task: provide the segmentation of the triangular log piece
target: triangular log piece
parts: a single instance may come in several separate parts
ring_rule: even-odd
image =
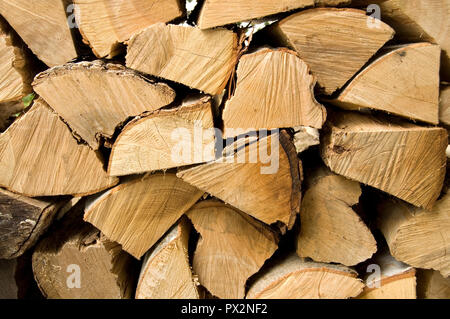
[[[50,67],[65,63],[76,58],[77,54],[66,14],[67,9],[63,3],[68,1],[42,0],[2,0],[0,3],[0,13],[9,23],[38,58]]]
[[[246,297],[248,299],[345,299],[359,295],[363,289],[364,285],[357,277],[357,273],[349,268],[341,265],[318,263],[303,259],[293,253],[282,259],[278,260],[272,260],[270,265],[259,273],[250,287]]]
[[[300,57],[310,67],[312,74],[316,75],[319,86],[323,88],[326,94],[331,94],[342,86],[353,77],[376,52],[388,41],[393,38],[394,30],[380,20],[380,26],[376,28],[370,25],[365,11],[353,9],[317,8],[299,12],[287,17],[271,28],[272,32],[284,42],[297,51]]]
[[[121,244],[125,250],[135,257],[140,259],[189,208],[202,197],[203,192],[181,180],[171,173],[160,173],[141,177],[137,177],[114,188],[104,193],[92,201],[86,209],[84,219],[98,228],[109,238]]]
[[[441,52],[439,46],[426,43],[415,43],[417,44],[402,45],[391,50],[374,61],[364,69],[349,83],[332,103],[344,109],[350,110],[371,109],[380,110],[404,117],[434,124],[438,124],[439,118],[439,69]]]
[[[450,126],[450,85],[447,84],[441,88],[440,95],[440,96],[439,119],[441,123],[446,124],[444,125]]]
[[[0,185],[14,192],[33,197],[42,196],[71,195],[82,195],[93,194],[118,184],[117,178],[107,176],[100,155],[93,151],[86,145],[78,144],[70,130],[57,114],[53,112],[43,100],[39,99],[29,111],[14,122],[5,132],[0,135]]]
[[[279,222],[291,228],[299,211],[301,192],[301,164],[298,159],[295,148],[286,132],[274,134],[239,148],[236,153],[225,156],[215,161],[180,171],[176,174],[185,181],[237,208],[242,211],[268,224]]]
[[[198,276],[200,284],[206,288],[212,295],[225,299],[241,299],[245,297],[245,284],[251,276],[260,270],[266,260],[271,257],[278,247],[278,234],[268,226],[237,210],[217,200],[207,200],[194,205],[187,213],[195,228],[201,235],[195,251],[193,261],[193,271]]]
[[[418,298],[425,299],[450,299],[450,277],[445,278],[437,271],[429,270],[425,270],[419,269],[417,275],[417,290]]]
[[[213,95],[220,94],[227,84],[238,57],[238,43],[236,33],[226,29],[202,30],[191,26],[169,25],[158,23],[131,38],[128,44],[128,52],[126,58],[127,66],[138,71],[177,82]],[[156,47],[155,43],[160,43]]]
[[[293,127],[295,132],[294,135],[293,142],[295,146],[297,153],[301,153],[313,146],[320,144],[320,137],[319,130],[317,129],[305,126]]]
[[[148,111],[156,110],[171,103],[175,97],[175,93],[168,85],[161,83],[156,83],[140,75],[136,72],[117,64],[106,64],[101,61],[72,63],[50,69],[37,75],[33,83],[34,89],[68,124],[76,133],[94,149],[98,149],[101,137],[111,138],[115,131],[116,127],[128,119]]]
[[[358,182],[352,181],[331,172],[325,168],[321,167],[308,172],[306,183],[308,187],[302,201],[300,212],[300,218],[301,222],[300,233],[297,239],[297,254],[301,257],[309,257],[318,262],[331,262],[351,266],[358,264],[370,258],[377,250],[377,244],[371,232],[351,206],[358,204],[361,193],[361,188]]]
[[[136,292],[136,299],[199,299],[199,293],[196,280],[193,275],[189,262],[188,245],[191,226],[189,222],[183,217],[177,224],[173,226],[163,238],[145,255]]]
[[[353,112],[341,112],[332,114],[322,141],[321,149],[322,157],[325,163],[333,172],[376,188],[409,202],[413,205],[430,209],[440,194],[444,182],[446,162],[447,134],[446,130],[438,127],[422,127],[407,123],[388,122],[385,118],[364,115]]]
[[[310,74],[307,64],[300,59],[294,51],[282,49],[263,49],[254,53],[243,55],[238,64],[236,90],[230,100],[227,101],[223,112],[224,128],[224,137],[230,137],[250,131],[264,129],[283,128],[301,126],[308,126],[321,129],[326,117],[326,109],[316,101],[313,92],[315,82],[314,77]],[[236,132],[243,129],[244,132]]]
[[[180,166],[196,164],[210,161],[215,159],[214,146],[215,148],[214,121],[210,97],[203,98],[187,101],[177,108],[159,110],[131,122],[125,126],[113,145],[108,167],[108,174],[112,176],[128,175],[166,169]]]
[[[100,58],[108,57],[109,58],[113,57],[119,53],[119,44],[129,39],[132,35],[137,33],[149,26],[158,22],[168,22],[183,15],[184,13],[184,2],[177,0],[129,0],[125,1],[121,0],[74,0],[77,16],[79,20],[79,28],[85,42],[90,45],[95,55]]]
[[[378,226],[384,235],[388,244],[392,256],[398,260],[417,268],[430,269],[439,270],[444,277],[450,276],[450,254],[446,253],[450,250],[450,194],[445,194],[441,199],[437,201],[431,212],[411,206],[401,201],[385,200],[378,205]]]

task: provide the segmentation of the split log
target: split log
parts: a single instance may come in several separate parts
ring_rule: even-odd
[[[360,294],[363,289],[364,285],[357,277],[357,273],[349,268],[339,265],[312,262],[298,257],[294,252],[288,256],[280,260],[273,261],[266,269],[261,272],[250,287],[246,299],[344,299],[355,297]]]
[[[418,297],[422,299],[450,299],[450,277],[444,278],[439,272],[431,270],[419,270],[417,276],[418,283],[417,290]]]
[[[403,45],[396,47],[370,64],[354,78],[332,103],[344,109],[351,110],[357,110],[366,108],[384,111],[408,118],[435,124],[439,123],[439,69],[441,52],[439,46],[426,43],[416,43],[418,44]]]
[[[379,189],[404,200],[416,206],[430,209],[440,194],[444,182],[446,161],[447,133],[444,129],[436,127],[422,127],[407,123],[389,121],[381,117],[373,117],[351,112],[339,112],[331,115],[321,147],[322,158],[327,166],[336,173]]]
[[[175,93],[167,84],[153,82],[134,71],[117,64],[106,64],[101,61],[90,62],[70,63],[63,66],[55,67],[37,75],[33,83],[34,89],[68,124],[74,132],[78,135],[94,149],[98,149],[101,137],[111,138],[115,131],[116,127],[128,119],[148,111],[153,111],[171,103],[175,97]]]
[[[361,188],[358,182],[352,181],[331,172],[324,168],[318,168],[310,172],[306,180],[308,187],[303,199],[300,214],[301,226],[299,235],[297,239],[297,254],[301,257],[309,257],[318,262],[331,262],[351,266],[358,264],[370,258],[377,250],[377,244],[371,232],[351,206],[358,204],[361,193]]]
[[[120,52],[118,48],[119,44],[131,38],[132,35],[137,33],[149,26],[158,22],[168,22],[183,15],[184,11],[181,0],[167,0],[163,1],[155,0],[129,0],[125,1],[119,0],[74,0],[77,16],[79,20],[79,28],[85,42],[90,45],[95,55],[100,58],[112,58]]]
[[[237,82],[235,94],[227,101],[223,112],[224,130],[224,137],[236,136],[245,132],[263,129],[283,128],[301,126],[308,126],[321,129],[326,117],[326,109],[316,101],[313,92],[315,84],[315,79],[310,73],[308,66],[299,58],[295,52],[282,48],[280,49],[264,49],[241,57],[237,70]]]
[[[109,190],[95,199],[87,206],[84,219],[99,229],[109,238],[121,244],[124,249],[139,260],[196,201],[202,197],[203,192],[177,178],[174,174],[168,173],[164,174],[159,173],[142,177],[138,177]]]
[[[195,228],[201,235],[194,254],[193,265],[194,273],[198,275],[199,281],[212,295],[225,299],[241,299],[245,297],[245,286],[248,279],[260,270],[266,260],[271,257],[278,247],[278,235],[270,227],[231,207],[216,200],[205,200],[192,207],[187,213]]]
[[[393,38],[394,30],[387,25],[381,22],[379,28],[374,28],[369,25],[365,11],[353,9],[319,8],[299,12],[284,19],[270,29],[282,42],[296,50],[302,60],[306,62],[317,79],[319,86],[323,88],[324,92],[329,95],[341,87],[356,74],[373,55],[388,41]]]
[[[266,0],[258,1],[258,2],[242,0],[233,0],[224,2],[219,0],[205,0],[202,6],[197,24],[202,29],[210,28],[263,17],[270,15],[316,5],[332,5],[347,4],[351,0]]]
[[[63,64],[76,58],[77,54],[66,14],[65,1],[45,0],[2,0],[0,3],[0,13],[9,23],[38,58],[50,67]]]
[[[87,145],[78,144],[67,125],[39,98],[28,112],[15,121],[0,137],[0,185],[14,192],[33,197],[40,196],[75,195],[84,195],[96,193],[113,186],[118,182],[118,178],[108,177],[103,168],[103,164],[99,154],[95,153]]]
[[[215,161],[180,171],[176,174],[185,181],[237,208],[242,211],[268,224],[279,222],[291,229],[299,211],[301,192],[301,164],[298,159],[295,148],[286,132],[282,131],[239,148],[235,154],[225,152],[225,156]]]
[[[440,92],[440,105],[439,118],[440,122],[448,126],[450,126],[450,85],[444,85]]]
[[[445,278],[450,275],[450,255],[447,253],[450,249],[450,194],[445,194],[435,205],[431,211],[428,211],[411,206],[403,202],[390,200],[385,200],[378,205],[378,227],[382,231],[387,242],[392,256],[398,260],[417,268],[432,269],[440,271]]]
[[[126,58],[127,66],[138,71],[177,82],[213,95],[221,94],[227,84],[238,57],[238,46],[237,35],[233,32],[226,29],[219,29],[203,31],[191,26],[169,25],[158,23],[131,38],[128,44],[128,52]],[[155,43],[160,43],[156,47]]]
[[[108,174],[112,176],[128,175],[172,168],[179,166],[195,164],[215,160],[214,145],[215,140],[214,131],[214,122],[210,97],[184,101],[180,107],[155,111],[149,115],[135,120],[126,125],[112,147],[108,168]]]
[[[295,131],[293,140],[297,153],[301,153],[306,150],[312,146],[319,145],[320,143],[320,137],[319,130],[314,128],[308,127],[303,127],[299,126],[301,127],[294,127],[294,131]]]
[[[416,299],[416,273],[415,269],[394,259],[389,253],[384,252],[378,255],[372,260],[372,264],[379,266],[380,270],[379,276],[370,275],[366,280],[366,286],[362,294],[357,298],[362,299]]]
[[[64,203],[64,201],[50,200],[41,200],[29,198],[0,189],[0,259],[8,259],[17,258],[36,243],[39,238],[47,229],[55,217],[58,210]]]
[[[189,236],[191,225],[186,219],[182,218],[149,252],[145,255],[136,292],[136,299],[199,299],[199,293],[196,280],[193,275],[189,262],[188,248]]]
[[[30,62],[26,52],[23,48],[23,44],[13,32],[0,15],[0,55],[2,58],[0,61],[0,103],[19,101],[28,94],[32,92],[31,84],[33,75],[30,68]]]

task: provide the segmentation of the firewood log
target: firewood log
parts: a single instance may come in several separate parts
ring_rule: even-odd
[[[187,100],[178,107],[169,109],[158,110],[146,116],[140,117],[126,125],[112,147],[108,168],[108,173],[112,176],[129,175],[170,168],[207,162],[215,159],[214,146],[214,122],[210,97],[203,97],[199,99]]]
[[[386,118],[362,115],[355,112],[339,112],[332,115],[327,126],[327,131],[323,137],[321,147],[322,158],[326,164],[333,172],[379,189],[404,200],[416,206],[430,209],[438,197],[444,183],[446,161],[447,133],[444,129],[436,127],[422,127],[412,124],[393,121],[389,122]]]
[[[190,223],[183,217],[178,223],[171,228],[163,238],[145,255],[136,292],[136,299],[199,299],[198,283],[193,275],[191,267],[189,263],[188,244],[191,227]]]
[[[301,194],[301,166],[295,148],[286,132],[281,130],[281,134],[274,134],[239,148],[235,154],[227,154],[215,161],[179,171],[177,175],[185,181],[237,208],[242,211],[268,224],[279,222],[291,229],[299,210]],[[270,154],[270,159],[263,158]]]
[[[440,122],[448,126],[450,126],[450,85],[446,84],[441,88],[440,95],[440,101],[439,118]]]
[[[299,258],[294,252],[283,259],[275,260],[261,272],[250,287],[246,297],[248,299],[344,299],[358,296],[363,289],[364,285],[357,277],[357,273],[349,268],[341,265],[318,263]]]
[[[128,52],[126,58],[127,66],[138,71],[177,82],[213,95],[220,94],[225,87],[236,63],[238,52],[238,45],[237,36],[234,32],[224,29],[219,29],[203,31],[191,26],[169,25],[158,23],[131,38],[128,44]],[[160,44],[155,47],[155,43]]]
[[[403,202],[391,200],[386,200],[379,203],[378,208],[378,227],[382,231],[387,242],[391,253],[396,259],[414,267],[428,269],[432,269],[440,271],[445,278],[450,274],[450,255],[446,253],[450,248],[450,194],[445,194],[435,205],[431,211],[426,210],[414,207]]]
[[[306,183],[308,187],[302,201],[300,212],[301,227],[297,242],[297,254],[301,257],[309,257],[318,262],[331,262],[351,266],[358,264],[370,258],[377,250],[377,244],[371,232],[355,211],[353,211],[352,206],[358,204],[361,191],[359,183],[335,174],[322,167],[318,167],[307,175]]]
[[[438,271],[428,270],[419,270],[417,274],[417,293],[419,298],[424,299],[450,299],[450,277],[444,278]]]
[[[394,32],[388,25],[381,22],[378,28],[370,28],[366,12],[354,9],[316,8],[294,14],[282,20],[270,29],[278,39],[296,50],[303,61],[310,67],[311,71],[317,78],[318,83],[326,94],[330,94],[343,86],[386,42],[393,38]]]
[[[294,135],[293,140],[297,153],[301,153],[311,147],[320,144],[320,137],[319,130],[314,128],[308,127],[301,126],[293,128],[295,132]]]
[[[68,1],[42,0],[2,0],[0,3],[0,13],[9,23],[38,58],[50,67],[63,64],[76,58],[77,54],[66,14],[67,8],[63,5]]]
[[[202,196],[203,192],[181,180],[171,173],[157,174],[138,177],[119,185],[100,195],[91,202],[86,209],[84,219],[102,231],[106,236],[122,245],[124,250],[139,259],[148,251],[179,218]]]
[[[366,108],[385,111],[401,116],[434,124],[438,124],[439,118],[439,80],[440,50],[439,46],[426,43],[407,44],[396,47],[380,57],[369,65],[351,81],[333,102],[341,108],[349,110],[356,110]]]
[[[33,83],[34,90],[58,113],[71,128],[78,135],[94,149],[98,149],[100,137],[111,138],[115,131],[116,127],[130,117],[136,116],[147,111],[153,111],[171,103],[175,97],[175,93],[168,85],[161,83],[156,83],[142,76],[134,71],[117,64],[107,64],[101,61],[90,62],[70,63],[63,66],[55,67],[37,75]]]
[[[207,200],[194,205],[187,213],[195,228],[201,234],[193,259],[193,271],[198,276],[200,284],[207,288],[210,293],[220,298],[229,299],[242,299],[245,295],[245,286],[247,279],[257,272],[268,258],[270,258],[278,247],[278,236],[276,232],[266,225],[239,211],[217,200]]]
[[[246,132],[263,129],[281,128],[301,126],[308,126],[321,129],[326,117],[326,109],[316,101],[313,92],[315,81],[314,77],[310,74],[308,66],[294,52],[283,48],[279,49],[263,49],[256,52],[242,56],[237,69],[237,79],[236,90],[230,100],[227,101],[223,112],[224,130],[224,137],[232,137]]]
[[[229,24],[264,17],[270,15],[316,5],[332,5],[347,4],[351,0],[266,0],[258,1],[258,2],[242,0],[231,0],[225,2],[218,0],[205,0],[200,12],[197,24],[201,29],[205,29]]]
[[[45,102],[39,99],[28,112],[15,121],[0,137],[0,185],[9,190],[31,197],[42,196],[71,195],[84,195],[96,193],[113,186],[118,183],[118,178],[108,177],[103,167],[101,157],[87,146],[78,143],[67,126],[48,106]]]

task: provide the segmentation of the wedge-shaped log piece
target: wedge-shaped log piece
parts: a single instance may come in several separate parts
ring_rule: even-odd
[[[447,133],[444,129],[435,127],[422,127],[407,123],[400,123],[390,122],[383,118],[378,118],[350,112],[339,112],[332,115],[321,147],[322,159],[336,173],[379,189],[402,199],[416,206],[430,209],[440,194],[445,176],[447,137]]]
[[[205,29],[253,19],[305,7],[317,5],[335,5],[348,3],[351,0],[262,0],[255,2],[256,1],[238,0],[225,1],[217,0],[205,0],[201,9],[198,21],[198,25],[201,29]]]
[[[84,195],[96,193],[113,186],[118,182],[118,178],[108,177],[104,169],[100,155],[93,151],[87,146],[78,143],[65,123],[41,100],[37,100],[31,110],[14,122],[0,137],[0,185],[14,192],[33,197],[40,196],[73,195]]]
[[[394,49],[380,57],[369,65],[351,81],[345,89],[332,102],[343,109],[356,110],[367,108],[385,111],[404,117],[435,124],[439,123],[439,78],[440,50],[439,46],[426,43],[416,43],[418,44],[403,45]]]
[[[450,85],[445,85],[441,88],[440,95],[440,99],[439,118],[440,122],[448,126],[450,126]]]
[[[117,64],[106,64],[100,61],[90,62],[71,63],[50,69],[37,75],[33,84],[35,90],[68,124],[76,133],[94,149],[98,149],[100,137],[112,137],[117,126],[129,118],[147,111],[153,111],[171,103],[175,97],[175,92],[165,84],[154,82],[140,75],[134,71]]]
[[[299,126],[300,127],[295,127],[293,128],[295,132],[293,140],[297,153],[300,153],[304,151],[313,146],[321,144],[320,143],[320,137],[319,130],[314,128],[309,127]]]
[[[352,266],[369,259],[377,250],[377,244],[371,232],[351,206],[358,204],[361,193],[360,184],[333,173],[324,168],[320,167],[308,173],[307,182],[308,188],[303,198],[300,213],[301,222],[300,233],[297,239],[297,254],[301,257],[309,257],[318,262],[332,262]]]
[[[180,106],[172,109],[159,110],[127,124],[113,145],[108,168],[108,173],[113,176],[127,175],[171,168],[186,165],[190,165],[215,160],[214,145],[215,140],[214,131],[214,124],[210,98],[204,97],[191,101],[187,101]]]
[[[149,26],[159,22],[168,22],[183,15],[184,9],[180,0],[167,0],[163,1],[155,0],[74,0],[76,7],[76,12],[79,19],[79,27],[84,40],[91,46],[95,55],[100,58],[107,57],[112,58],[119,52],[118,47],[119,44],[131,38],[132,35],[139,32]]]
[[[324,90],[326,94],[330,94],[342,86],[356,74],[371,57],[388,41],[394,36],[394,30],[380,21],[378,27],[372,27],[368,22],[368,18],[365,11],[353,9],[319,8],[299,12],[282,20],[271,29],[286,43],[297,51],[301,59],[308,64],[312,72],[317,78],[318,83]]]
[[[425,299],[450,299],[450,277],[444,278],[438,271],[428,270],[419,270],[417,274],[417,290],[418,298]]]
[[[416,299],[416,270],[413,268],[403,263],[396,260],[387,252],[383,251],[375,256],[371,261],[371,265],[376,265],[380,267],[379,277],[372,274],[367,277],[366,282],[366,286],[362,294],[357,298],[362,299]]]
[[[176,174],[185,181],[239,209],[244,212],[268,224],[280,222],[291,228],[299,211],[301,192],[301,178],[300,165],[295,148],[287,134],[283,131],[279,134],[274,134],[239,148],[235,154],[229,154],[215,161],[180,171]]]
[[[37,57],[49,66],[54,66],[63,64],[78,57],[66,15],[66,7],[63,5],[69,1],[41,0],[2,0],[0,3],[0,13],[9,23],[20,36]]]
[[[44,239],[40,241],[33,254],[32,261],[34,276],[39,287],[46,298],[51,299],[120,299],[131,298],[133,293],[137,276],[135,261],[131,256],[122,250],[120,245],[107,238],[91,225],[82,221],[82,212],[85,205],[81,203],[59,222],[56,226]]]
[[[312,262],[298,257],[294,252],[283,259],[273,260],[259,273],[250,287],[246,299],[345,299],[359,295],[363,289],[364,285],[357,277],[357,273],[349,268],[339,265]]]
[[[177,224],[173,226],[163,238],[145,255],[136,292],[136,299],[199,299],[199,293],[196,280],[193,275],[191,267],[189,263],[188,244],[191,227],[190,223],[183,217]]]
[[[42,200],[34,199],[12,193],[6,190],[0,189],[0,259],[7,259],[15,258],[23,254],[28,248],[32,247],[54,219],[59,208],[63,206],[64,201],[50,200]]]
[[[240,60],[237,70],[237,84],[235,94],[226,103],[223,114],[224,126],[224,136],[229,137],[238,135],[237,129],[248,131],[263,129],[281,128],[301,126],[308,126],[321,129],[326,117],[326,109],[316,101],[313,92],[315,84],[314,78],[309,72],[308,66],[292,51],[282,48],[280,49],[264,49],[251,54],[244,55]]]
[[[138,177],[122,184],[104,193],[90,203],[86,209],[84,219],[98,228],[109,238],[121,244],[125,250],[138,259],[142,257],[191,206],[202,196],[203,192],[177,178],[174,174],[168,173],[164,174],[160,173],[143,177]]]
[[[212,295],[226,299],[241,299],[245,297],[245,285],[249,277],[258,272],[266,260],[271,257],[278,247],[278,234],[268,226],[233,208],[216,200],[206,200],[195,205],[188,211],[187,215],[191,220],[195,228],[201,235],[195,251],[193,262],[194,273],[199,276],[199,281]]]
[[[30,68],[29,58],[22,47],[23,43],[15,36],[10,28],[0,15],[0,56],[2,57],[0,61],[0,103],[18,101],[26,95],[31,93],[32,72]]]
[[[237,34],[226,29],[220,29],[204,31],[191,26],[169,25],[158,23],[146,29],[132,38],[128,44],[128,51],[126,59],[127,66],[138,71],[171,80],[205,92],[213,95],[220,94],[225,87],[236,63],[238,52]]]
[[[450,194],[445,194],[435,205],[432,211],[426,211],[409,205],[403,202],[388,200],[382,202],[378,207],[378,224],[379,228],[383,233],[389,246],[390,252],[396,259],[414,267],[428,269],[439,270],[444,277],[450,276],[450,255],[447,253],[450,249]]]

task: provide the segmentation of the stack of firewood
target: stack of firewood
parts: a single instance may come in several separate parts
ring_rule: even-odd
[[[450,0],[259,0],[203,0],[188,12],[182,0],[0,0],[0,287],[0,298],[320,298],[450,298],[450,183],[446,182],[448,128],[450,124],[450,59]]]

